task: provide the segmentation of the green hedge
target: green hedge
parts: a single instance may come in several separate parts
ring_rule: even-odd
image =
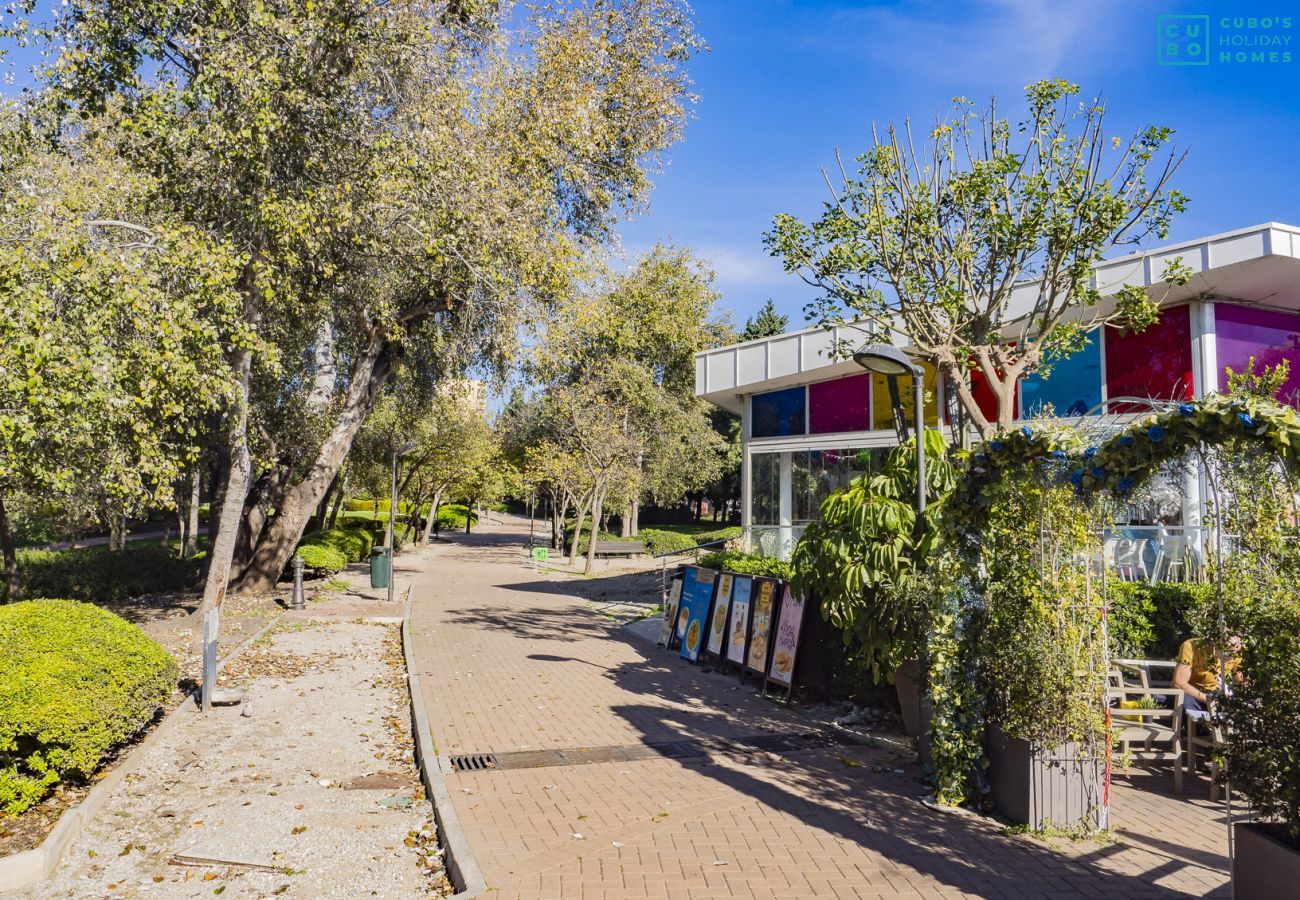
[[[776,558],[738,551],[724,551],[700,556],[699,564],[707,568],[730,571],[739,574],[770,577],[788,580],[794,575],[791,563]]]
[[[153,545],[129,544],[123,551],[111,551],[103,547],[56,551],[50,550],[27,550],[18,552],[18,563],[27,597],[49,597],[101,602],[111,602],[149,594],[180,591],[197,583],[200,562],[195,558],[183,560],[166,548]],[[0,596],[7,595],[7,590],[0,586]]]
[[[453,504],[445,503],[439,505],[438,516],[438,530],[464,530],[466,523],[466,517],[469,516],[472,524],[477,524],[479,520],[477,513],[470,510],[463,504]]]
[[[684,530],[680,531],[672,528],[641,528],[638,539],[643,541],[651,554],[657,554],[687,550],[698,545],[720,540],[730,540],[740,536],[742,529],[735,525],[706,531]]]
[[[137,627],[93,605],[67,600],[38,600],[0,606],[0,812],[15,816],[39,801],[61,779],[84,779],[94,772],[105,753],[137,732],[167,700],[176,682],[179,668],[170,655]]]
[[[376,532],[370,522],[358,522],[310,533],[299,543],[298,552],[303,558],[307,568],[332,574],[345,568],[349,563],[362,561],[368,558],[377,541]],[[380,522],[379,532],[383,532],[383,526]]]
[[[1194,636],[1192,623],[1197,609],[1213,600],[1213,585],[1200,583],[1128,582],[1115,580],[1107,584],[1110,611],[1107,622],[1111,656],[1122,658],[1142,658],[1172,660],[1184,640]]]

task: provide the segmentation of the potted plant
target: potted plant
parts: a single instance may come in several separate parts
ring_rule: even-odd
[[[855,643],[874,680],[891,677],[897,690],[905,728],[910,736],[919,737],[927,731],[923,713],[924,684],[919,664],[933,597],[922,561],[931,553],[938,533],[935,523],[943,500],[955,483],[955,470],[948,457],[948,442],[938,431],[926,431],[927,522],[918,528],[916,507],[915,440],[893,449],[880,472],[864,474],[823,501],[820,520],[808,526],[796,547],[792,559],[794,587],[805,596],[817,598],[822,614]]]
[[[1219,716],[1224,727],[1226,768],[1231,788],[1246,795],[1254,819],[1234,825],[1233,895],[1239,900],[1292,896],[1300,882],[1300,596],[1294,592],[1295,579],[1278,574],[1275,583],[1262,591],[1256,579],[1256,593],[1241,616],[1243,682],[1220,701]]]

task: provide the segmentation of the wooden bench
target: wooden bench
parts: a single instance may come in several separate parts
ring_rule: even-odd
[[[625,556],[645,554],[647,551],[645,545],[639,541],[595,541],[595,555],[602,556]]]

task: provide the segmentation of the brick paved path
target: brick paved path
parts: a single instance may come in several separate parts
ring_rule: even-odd
[[[1004,835],[995,823],[977,817],[933,812],[917,800],[925,791],[911,754],[883,741],[879,747],[846,746],[767,754],[651,759],[449,774],[448,787],[492,897],[542,898],[923,897],[1111,897],[1227,896],[1222,813],[1206,801],[1203,779],[1182,799],[1160,792],[1170,780],[1168,769],[1140,770],[1115,784],[1113,818],[1125,834],[1121,844],[1065,844],[1058,850],[1027,837]],[[435,742],[441,755],[616,747],[654,742],[735,738],[807,730],[808,722],[738,685],[737,678],[696,668],[636,638],[565,589],[572,577],[538,575],[525,560],[527,528],[515,521],[466,538],[427,557],[414,583],[413,643]]]

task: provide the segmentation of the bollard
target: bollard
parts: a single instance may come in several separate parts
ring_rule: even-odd
[[[202,663],[201,708],[205,713],[211,709],[214,693],[216,689],[217,654],[219,625],[219,610],[211,609],[205,614],[203,626],[203,652]]]
[[[305,603],[303,581],[304,561],[300,555],[295,554],[292,561],[294,578],[293,592],[290,606],[291,610],[305,610]]]

